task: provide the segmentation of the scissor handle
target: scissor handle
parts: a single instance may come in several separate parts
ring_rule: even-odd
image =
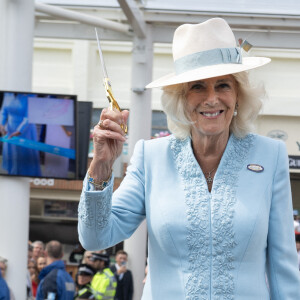
[[[120,107],[117,102],[112,93],[112,89],[110,83],[109,78],[104,78],[103,82],[104,82],[105,89],[106,93],[106,96],[110,104],[109,108],[112,110],[117,109],[119,111],[121,111]],[[127,131],[127,126],[126,124],[122,124],[120,125],[122,129],[125,133],[126,135]]]

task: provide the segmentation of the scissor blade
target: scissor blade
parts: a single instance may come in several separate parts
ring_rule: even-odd
[[[102,67],[104,77],[107,78],[108,78],[108,76],[106,68],[104,61],[101,47],[100,42],[98,36],[97,29],[95,28],[96,35],[98,46],[99,55]]]

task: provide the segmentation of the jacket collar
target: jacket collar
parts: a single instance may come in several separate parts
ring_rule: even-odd
[[[58,260],[56,261],[55,261],[49,265],[42,269],[39,275],[39,279],[41,280],[42,279],[54,269],[60,269],[64,270],[65,269],[65,265],[63,261],[62,260]]]

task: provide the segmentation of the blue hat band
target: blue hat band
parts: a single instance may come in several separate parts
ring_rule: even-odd
[[[195,69],[202,67],[214,65],[225,64],[242,64],[242,57],[240,48],[236,47],[232,48],[219,48],[193,53],[178,59],[174,62],[176,75]]]

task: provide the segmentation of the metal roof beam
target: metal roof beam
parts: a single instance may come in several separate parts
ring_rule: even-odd
[[[86,24],[97,27],[104,28],[120,32],[127,34],[131,34],[129,26],[127,24],[123,24],[101,18],[91,16],[83,13],[72,11],[55,6],[38,3],[35,3],[35,10],[40,12],[60,18],[68,20],[76,21],[81,23]]]
[[[300,29],[300,16],[290,15],[255,14],[226,13],[216,12],[194,11],[177,11],[145,10],[144,17],[145,15],[145,21],[154,24],[163,25],[161,24],[169,25],[173,25],[187,23],[200,23],[210,18],[217,17],[221,17],[225,19],[229,23],[231,27],[240,28],[278,29],[287,30],[287,29],[294,30]]]
[[[254,47],[263,48],[300,49],[300,31],[281,31],[273,32],[275,31],[249,30],[233,29],[236,38],[246,38]],[[35,37],[48,38],[76,39],[91,40],[95,40],[95,35],[94,28],[88,25],[68,22],[69,23],[43,22],[36,22],[35,27]],[[172,43],[173,34],[177,26],[165,26],[153,25],[152,30],[153,42],[158,43]],[[114,41],[132,41],[132,37],[122,33],[111,30],[100,28],[98,31],[101,37],[101,40]]]
[[[142,22],[158,25],[167,25],[177,26],[184,23],[199,23],[213,17],[221,17],[227,20],[231,27],[238,28],[274,29],[281,30],[300,30],[300,15],[275,14],[241,13],[232,13],[217,11],[213,12],[205,11],[192,11],[158,10],[143,8],[143,15],[141,11],[138,12],[141,18]],[[98,7],[97,9],[89,7],[83,7],[79,8],[69,8],[69,11],[79,11],[88,15],[96,17],[96,18],[103,17],[110,20],[116,20],[124,23],[128,22],[128,13],[125,17],[125,11],[122,11],[120,7]],[[42,16],[37,13],[36,15],[36,19],[44,19],[48,16]],[[126,2],[126,0],[118,0],[121,1]]]
[[[71,22],[41,22],[39,21],[35,23],[35,32],[34,30],[35,37],[44,38],[74,39],[91,40],[95,40],[95,32],[94,27],[89,25]],[[98,32],[101,37],[101,40],[118,41],[132,41],[132,37],[126,34],[111,30],[102,28],[98,28]]]
[[[271,48],[294,49],[300,49],[300,38],[299,40],[300,31],[281,31],[259,30],[254,30],[248,29],[246,30],[233,28],[234,35],[237,39],[241,38],[246,39],[255,47],[262,48]],[[173,34],[177,26],[152,25],[152,30],[153,42],[158,43],[172,43]]]
[[[146,24],[144,20],[144,17],[142,13],[139,8],[133,0],[118,0],[119,4],[133,29],[134,33],[140,38],[145,38],[146,36]]]
[[[299,40],[300,31],[259,31],[237,30],[232,30],[237,38],[241,38],[246,39],[255,47],[260,48],[270,48],[291,49],[300,49],[300,38]]]
[[[180,24],[187,23],[197,23],[202,22],[212,17],[222,17],[226,19],[235,33],[236,38],[246,38],[254,47],[267,48],[300,49],[300,16],[292,15],[245,14],[191,11],[168,11],[148,9],[143,9],[143,18],[140,9],[134,18],[134,10],[131,6],[131,11],[122,11],[120,7],[110,8],[102,8],[98,10],[87,8],[83,8],[72,11],[70,8],[69,12],[80,13],[94,18],[98,20],[103,16],[107,19],[113,20],[121,26],[126,26],[124,22],[131,22],[137,36],[139,26],[142,34],[142,27],[146,26],[145,23],[151,26],[153,33],[153,41],[157,43],[171,43],[174,31]],[[42,14],[36,12],[36,19],[35,36],[40,37],[65,38],[76,39],[87,39],[94,40],[94,34],[93,27],[73,21],[73,22],[68,21]],[[109,29],[101,29],[100,33],[102,40],[108,40],[131,41],[133,36]],[[130,7],[130,0],[117,0],[121,3]],[[133,19],[127,21],[126,15],[128,19],[131,13]],[[133,23],[137,23],[137,28]],[[135,19],[140,21],[131,21]]]

